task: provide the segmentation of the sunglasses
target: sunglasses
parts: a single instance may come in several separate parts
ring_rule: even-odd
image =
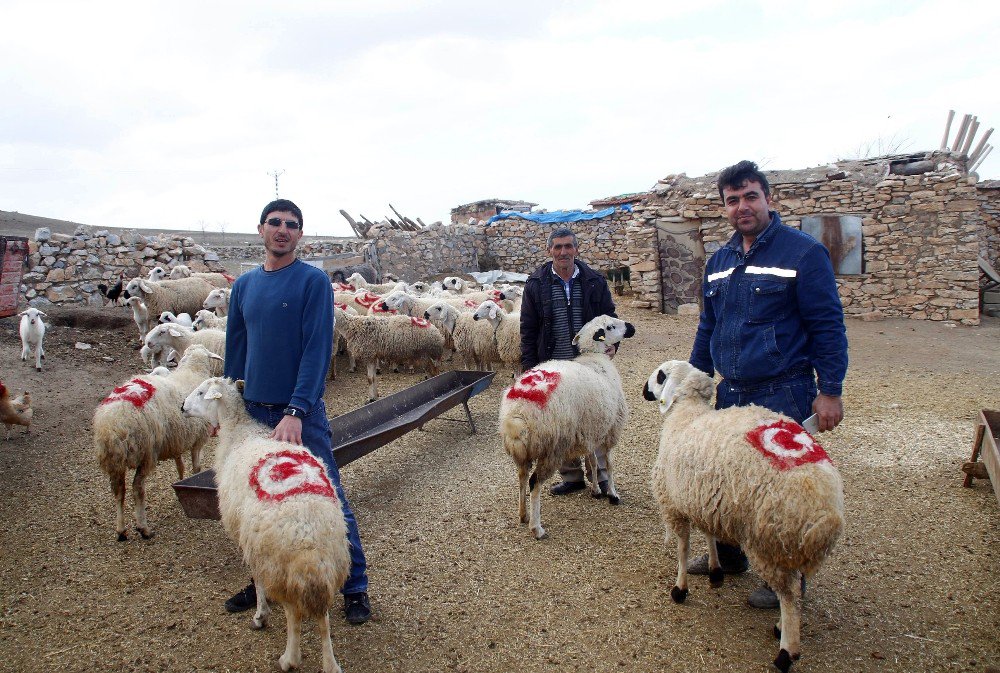
[[[280,218],[268,218],[265,223],[272,227],[279,228],[283,223],[290,230],[296,230],[302,226],[299,222],[292,220],[284,220]]]

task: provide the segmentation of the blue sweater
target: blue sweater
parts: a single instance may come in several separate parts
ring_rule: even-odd
[[[228,378],[245,380],[244,398],[251,401],[297,407],[308,413],[322,396],[332,351],[333,326],[332,287],[324,271],[297,260],[280,270],[269,272],[260,267],[239,277],[233,285],[228,319],[224,372]]]
[[[716,368],[726,380],[737,385],[757,384],[785,375],[816,370],[818,390],[824,394],[840,396],[848,363],[848,348],[842,308],[829,255],[825,247],[809,235],[782,224],[779,215],[773,212],[771,221],[744,255],[742,237],[738,231],[707,263],[703,285],[703,308],[690,360],[691,364],[711,375]]]

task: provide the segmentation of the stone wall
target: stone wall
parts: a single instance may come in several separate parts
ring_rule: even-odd
[[[50,233],[48,229],[39,229],[34,240],[29,241],[29,252],[26,261],[27,272],[22,275],[21,291],[31,306],[43,306],[49,304],[102,303],[102,298],[96,284],[113,285],[123,270],[126,278],[145,276],[157,265],[169,269],[178,264],[185,264],[195,271],[223,271],[216,254],[195,243],[190,237],[162,234],[155,238],[128,231],[119,236],[102,230],[94,232],[88,227],[80,225],[72,235]]]
[[[820,214],[857,215],[862,219],[864,273],[836,277],[846,314],[874,313],[918,319],[951,320],[978,325],[978,272],[976,259],[985,225],[974,178],[967,177],[963,166],[942,160],[933,172],[910,176],[883,174],[877,178],[831,170],[826,177],[785,182],[776,181],[771,185],[773,205],[787,225],[799,228],[803,216]],[[632,224],[634,240],[640,241],[639,231],[650,230],[658,219],[698,224],[708,255],[729,239],[733,232],[723,213],[712,175],[696,180],[684,179],[668,184],[635,208]],[[662,292],[652,271],[642,273],[642,282],[637,285],[633,273],[633,288],[640,291],[635,304],[658,308]],[[634,260],[648,268],[655,247],[646,242],[635,250]]]
[[[389,272],[399,278],[412,282],[442,273],[456,273],[480,270],[480,261],[486,254],[486,241],[481,227],[473,225],[443,225],[436,223],[414,232],[396,230],[382,225],[376,225],[368,233],[372,240],[367,244],[373,247],[364,258],[376,268],[381,279]]]
[[[303,258],[322,257],[336,254],[360,252],[368,242],[355,238],[344,238],[342,239],[311,241],[304,243],[300,243],[297,247],[298,256]],[[222,259],[263,261],[265,252],[262,243],[227,246],[216,246],[211,249]]]
[[[989,261],[995,269],[1000,270],[1000,181],[992,180],[976,185],[983,217],[983,227],[980,242],[980,255]]]

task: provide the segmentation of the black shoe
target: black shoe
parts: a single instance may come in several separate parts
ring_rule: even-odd
[[[734,560],[720,557],[719,561],[722,570],[724,574],[740,574],[746,572],[749,568],[749,563],[745,556],[743,558]],[[694,575],[709,575],[709,555],[706,553],[688,562],[687,572]]]
[[[780,607],[780,600],[770,586],[765,583],[751,594],[747,599],[747,603],[752,607],[759,609],[775,609]],[[804,576],[801,576],[800,583],[802,596],[805,596],[806,586],[806,581]]]
[[[254,582],[252,582],[225,602],[225,609],[231,613],[237,613],[246,611],[257,606],[257,596]]]
[[[344,611],[346,620],[351,624],[358,625],[367,622],[371,616],[371,608],[367,592],[360,592],[358,593],[345,594],[344,599]]]
[[[582,481],[575,481],[569,482],[565,481],[550,488],[550,493],[555,496],[560,496],[586,489],[586,483]]]

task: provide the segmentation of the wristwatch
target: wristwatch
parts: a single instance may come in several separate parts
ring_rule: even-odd
[[[305,414],[302,410],[295,407],[290,406],[283,409],[283,415],[290,416],[301,419],[303,418]]]

